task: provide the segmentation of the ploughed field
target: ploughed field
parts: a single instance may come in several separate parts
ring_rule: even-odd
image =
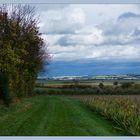
[[[49,96],[45,95],[47,96],[36,96],[22,99],[20,102],[13,104],[8,108],[2,105],[0,105],[0,135],[3,136],[59,136],[111,136],[124,135],[128,135],[128,133],[126,132],[121,131],[115,128],[117,124],[110,120],[95,112],[94,108],[88,107],[86,103],[81,96],[77,97],[78,96],[66,96],[68,97],[60,96]],[[85,98],[88,100],[89,97]]]

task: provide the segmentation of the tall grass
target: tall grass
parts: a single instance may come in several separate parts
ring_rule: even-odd
[[[92,109],[99,113],[108,119],[113,121],[117,124],[116,127],[118,129],[123,130],[129,134],[132,135],[140,135],[140,96],[112,96],[114,95],[98,96],[86,95],[84,96],[73,96],[73,98],[80,100]]]

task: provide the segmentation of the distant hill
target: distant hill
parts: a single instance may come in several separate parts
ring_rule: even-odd
[[[40,72],[38,75],[39,77],[43,77],[62,76],[76,76],[93,75],[107,75],[130,74],[140,74],[140,62],[117,62],[101,61],[97,61],[90,60],[86,61],[53,61],[49,64],[51,65],[44,65],[44,71]]]

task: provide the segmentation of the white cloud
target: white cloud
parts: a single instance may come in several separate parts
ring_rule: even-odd
[[[126,59],[124,60],[136,59],[140,59],[140,48],[137,46],[131,46],[127,45],[123,46],[117,45],[116,46],[114,45],[112,46],[102,46],[98,48],[93,49],[92,52],[93,52],[91,56],[88,57],[90,58],[94,57],[92,58],[102,59],[106,59],[110,60],[109,59],[113,60],[113,59],[117,60],[116,59],[120,60],[124,59],[122,60]]]
[[[66,7],[62,9],[58,9],[56,10],[54,9],[50,10],[41,12],[40,16],[41,18],[41,23],[39,25],[41,29],[41,32],[59,34],[67,33],[71,33],[75,32],[76,29],[79,29],[84,25],[85,21],[85,14],[81,8],[73,8],[70,6]]]
[[[103,42],[103,37],[99,31],[98,33],[94,33],[87,35],[75,35],[68,37],[67,41],[68,40],[70,42],[67,42],[73,44],[78,45],[76,44],[85,45],[92,45],[99,44]]]
[[[140,59],[140,47],[136,46],[131,46],[127,45],[123,46],[118,45],[114,46],[102,46],[98,47],[94,46],[69,46],[68,48],[63,46],[56,45],[49,48],[52,53],[53,59],[56,60],[71,60],[86,59],[103,60],[131,60]]]
[[[48,46],[54,46],[52,45],[56,44],[56,42],[60,39],[66,35],[60,34],[50,34],[46,35],[48,34],[43,34],[42,37],[43,38],[45,42],[48,42],[46,43],[50,45]]]
[[[80,30],[75,31],[75,34],[62,35],[64,36],[62,37],[55,43],[63,46],[75,45],[73,46],[78,45],[86,45],[84,46],[91,45],[97,45],[103,43],[104,39],[103,35],[102,34],[102,30],[98,29],[99,28],[91,27],[92,28],[88,27],[88,29],[86,26],[86,29],[84,28]]]
[[[120,19],[115,22],[110,22],[110,24],[108,24],[109,21],[105,23],[103,27],[103,25],[101,25],[98,27],[101,28],[103,30],[105,38],[104,43],[105,44],[122,44],[120,45],[127,44],[132,44],[132,45],[136,43],[136,39],[140,39],[140,34],[139,30],[140,26],[140,14],[139,17],[131,17],[127,18],[129,17],[122,18],[120,21]],[[133,34],[137,31],[137,35]]]
[[[44,34],[42,35],[43,39],[47,42],[47,40],[50,46],[58,44],[59,45],[65,46],[74,45],[74,46],[77,45],[97,45],[103,43],[104,39],[104,38],[102,34],[102,30],[99,29],[93,26],[89,26],[84,28],[77,30],[76,29],[74,34],[48,34]]]
[[[140,41],[138,41],[140,38],[140,20],[139,16],[140,12],[135,5],[77,5],[67,6],[62,8],[54,9],[50,9],[41,13],[42,22],[40,23],[41,31],[45,33],[42,36],[49,46],[49,50],[53,56],[53,60],[70,60],[87,59],[91,59],[124,60],[136,60],[140,59],[140,47],[139,45]],[[118,18],[122,16],[121,20]],[[133,14],[138,16],[132,16]]]
[[[133,4],[85,4],[87,5],[81,4],[77,4],[79,5],[71,5],[74,7],[79,7],[83,9],[83,10],[86,14],[86,23],[95,24],[100,24],[111,19],[112,20],[118,19],[117,18],[118,16],[126,12],[130,12],[139,13],[140,11],[138,10],[140,10],[137,5]]]

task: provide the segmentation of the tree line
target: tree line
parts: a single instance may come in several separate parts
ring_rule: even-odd
[[[44,51],[44,49],[46,50],[44,41],[43,40],[39,31],[37,15],[36,17],[35,12],[35,8],[28,5],[21,5],[11,6],[1,5],[0,8],[0,100],[4,102],[5,104],[9,105],[9,103],[19,99],[26,96],[31,95],[33,92],[35,81],[37,77],[37,73],[42,69],[43,64],[45,61],[49,62],[50,58],[48,51]]]

